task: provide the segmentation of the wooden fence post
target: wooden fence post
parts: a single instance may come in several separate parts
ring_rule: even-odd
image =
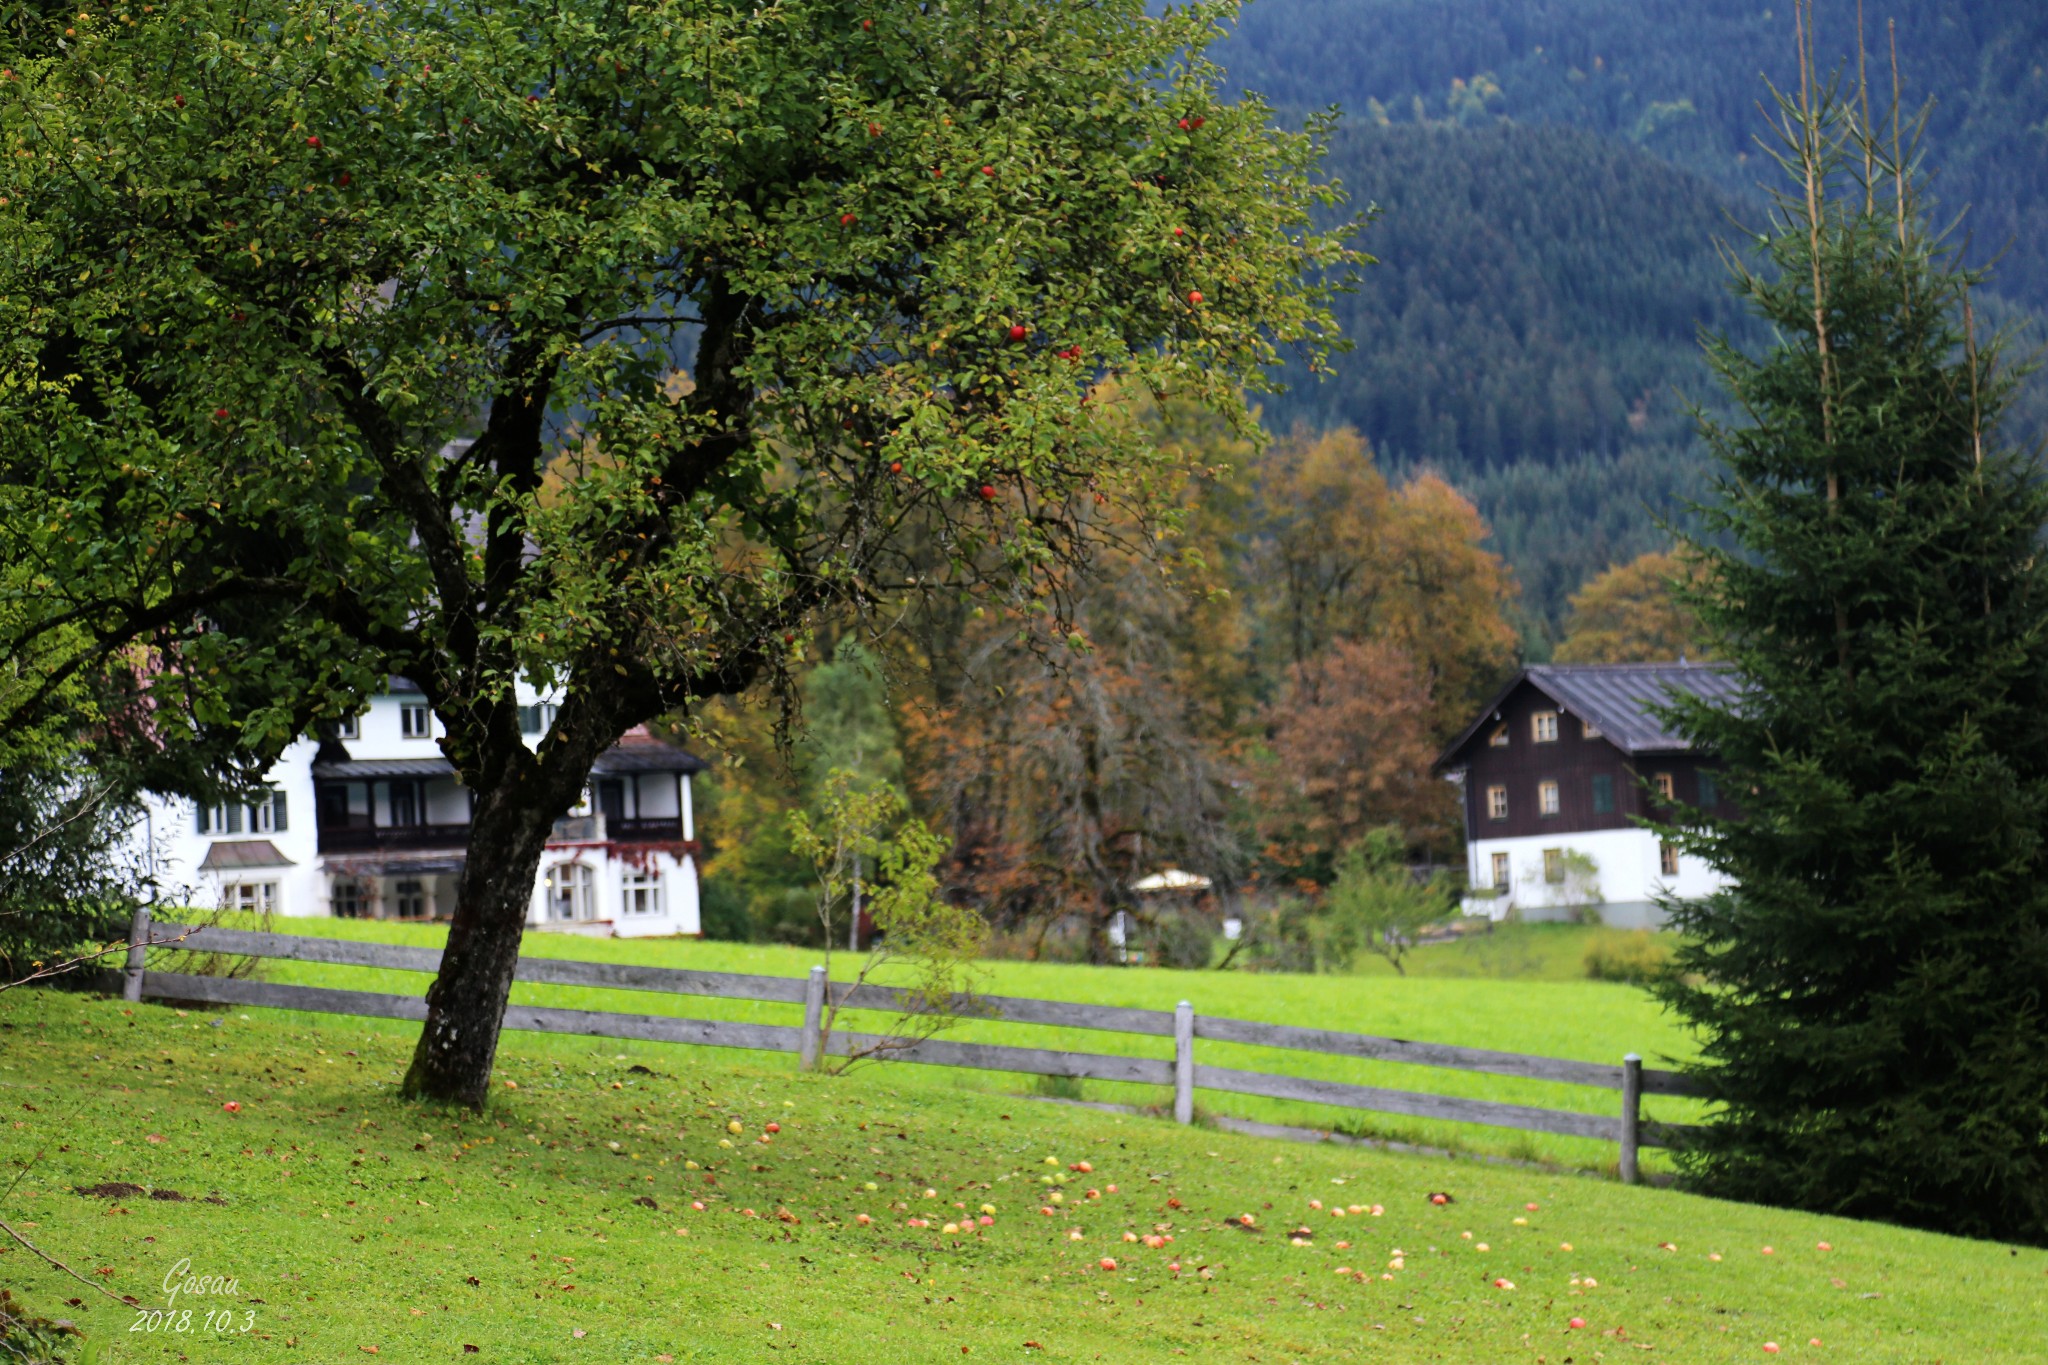
[[[814,966],[810,970],[805,989],[803,1022],[800,1040],[800,1069],[807,1071],[816,1070],[820,1063],[822,1051],[822,1024],[826,985],[826,969],[822,966]]]
[[[150,937],[152,916],[147,904],[137,906],[131,924],[123,996],[128,1003],[139,1003],[141,999],[146,955],[145,947]]]
[[[1194,1068],[1193,1053],[1194,1013],[1190,1002],[1183,1000],[1177,1006],[1174,1019],[1175,1082],[1174,1117],[1176,1122],[1183,1125],[1190,1124],[1193,1118]]]
[[[1642,1086],[1642,1061],[1638,1053],[1625,1054],[1623,1062],[1621,1105],[1619,1171],[1621,1182],[1632,1186],[1639,1181],[1640,1109]]]

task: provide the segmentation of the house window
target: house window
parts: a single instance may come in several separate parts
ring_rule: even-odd
[[[1679,867],[1678,851],[1674,845],[1668,842],[1662,842],[1659,846],[1660,869],[1662,876],[1671,877],[1678,875]]]
[[[335,877],[331,884],[330,893],[330,906],[332,914],[338,918],[369,918],[371,912],[369,896],[363,883],[354,877]]]
[[[225,882],[222,889],[222,909],[267,914],[276,911],[278,900],[278,883],[274,881]]]
[[[1545,816],[1554,816],[1560,813],[1560,803],[1559,784],[1554,781],[1541,781],[1538,786],[1538,794],[1539,814]]]
[[[594,875],[590,866],[579,863],[557,865],[548,875],[547,886],[550,918],[558,922],[586,922],[595,919]]]
[[[431,737],[431,726],[429,709],[426,705],[406,703],[400,707],[401,733],[403,738],[412,739],[423,739]]]
[[[254,804],[228,803],[198,807],[196,814],[196,833],[213,836],[285,832],[288,827],[286,794],[276,789],[268,789]]]
[[[417,781],[395,780],[388,785],[389,823],[393,826],[414,826],[422,824],[424,804],[421,786]]]
[[[1549,743],[1556,742],[1559,734],[1557,713],[1553,711],[1535,712],[1532,718],[1532,737],[1536,743]]]
[[[1488,816],[1495,820],[1505,820],[1508,815],[1508,804],[1507,787],[1500,785],[1487,787]]]
[[[628,869],[623,877],[623,909],[626,916],[657,916],[662,914],[660,877],[656,873]]]
[[[1511,889],[1512,879],[1509,854],[1504,852],[1494,852],[1491,856],[1492,886],[1502,890]]]
[[[558,709],[555,704],[544,702],[518,708],[521,734],[529,736],[545,735],[553,725]]]
[[[1591,808],[1594,814],[1611,814],[1615,811],[1614,794],[1614,780],[1611,774],[1597,774],[1591,777]]]
[[[1601,731],[1592,720],[1581,720],[1582,739],[1591,740],[1602,738]]]
[[[1552,884],[1560,884],[1565,880],[1563,849],[1545,849],[1543,853],[1544,877],[1546,882]]]
[[[287,831],[288,826],[286,793],[273,788],[257,803],[248,808],[249,828],[252,833],[279,833]]]
[[[1711,809],[1718,804],[1718,793],[1714,775],[1711,771],[1701,770],[1696,774],[1697,790],[1697,805],[1702,809]]]
[[[337,739],[346,740],[360,740],[360,718],[354,714],[335,722],[333,732]]]
[[[1510,737],[1508,727],[1504,723],[1494,729],[1490,734],[1488,742],[1491,747],[1507,747],[1510,743]]]
[[[245,809],[240,803],[226,803],[212,806],[198,806],[196,814],[196,832],[201,835],[238,835],[244,832]]]
[[[417,879],[398,879],[393,886],[393,913],[399,919],[423,919],[427,917],[427,897],[424,883]]]
[[[1661,800],[1668,802],[1672,800],[1675,792],[1673,775],[1668,772],[1657,772],[1653,778],[1654,786]]]

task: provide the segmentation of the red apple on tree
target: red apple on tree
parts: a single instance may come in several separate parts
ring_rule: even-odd
[[[1203,301],[1203,294],[1198,290],[1189,291],[1188,300],[1191,305],[1200,305]]]
[[[306,139],[306,144],[310,147],[317,148],[321,146],[320,138],[316,135],[309,135]]]
[[[1028,329],[1022,324],[1014,324],[1007,330],[1011,341],[1022,341],[1028,334]]]
[[[980,495],[984,501],[993,501],[997,495],[997,490],[992,484],[983,484],[979,490]]]

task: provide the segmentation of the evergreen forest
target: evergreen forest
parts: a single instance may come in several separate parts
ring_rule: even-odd
[[[1380,261],[1336,308],[1355,349],[1322,378],[1295,369],[1290,391],[1265,405],[1272,428],[1355,426],[1390,471],[1433,467],[1474,500],[1521,583],[1524,646],[1541,657],[1561,633],[1570,593],[1609,566],[1670,543],[1665,527],[1703,487],[1704,458],[1688,405],[1721,403],[1700,354],[1702,328],[1749,346],[1767,340],[1731,297],[1719,249],[1747,249],[1774,169],[1755,140],[1771,82],[1797,82],[1789,7],[1719,0],[1257,0],[1217,51],[1234,83],[1298,112],[1337,104],[1344,114],[1326,166],[1358,202],[1379,210],[1360,243]],[[2016,0],[1900,0],[1864,7],[1864,65],[1880,104],[1889,105],[1892,23],[1907,108],[1927,108],[1921,154],[1935,170],[1927,210],[1968,262],[1996,270],[1979,306],[1990,322],[2019,329],[2022,354],[2042,339],[2034,319],[2048,311],[2048,7]],[[1857,74],[1857,9],[1847,2],[1819,8],[1818,66]],[[2040,433],[2048,408],[2038,382],[2019,397],[2009,419],[2016,436]]]

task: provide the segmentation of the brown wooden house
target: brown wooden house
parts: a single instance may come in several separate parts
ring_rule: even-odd
[[[1727,808],[1715,761],[1670,729],[1655,710],[1679,692],[1733,701],[1738,682],[1725,666],[1678,663],[1602,665],[1530,665],[1506,684],[1438,759],[1437,770],[1460,785],[1467,839],[1468,911],[1504,918],[1511,912],[1537,919],[1596,917],[1613,924],[1641,925],[1659,922],[1658,899],[1703,895],[1722,884],[1710,867],[1664,843],[1640,822],[1679,807],[1713,811]]]

